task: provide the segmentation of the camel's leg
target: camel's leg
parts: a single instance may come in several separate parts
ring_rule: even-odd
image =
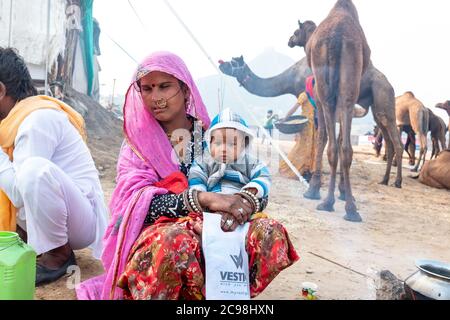
[[[325,121],[328,137],[328,146],[327,153],[330,169],[330,178],[328,192],[326,199],[322,203],[318,205],[317,209],[320,211],[327,211],[332,212],[334,211],[335,197],[334,195],[336,183],[337,168],[338,160],[338,146],[336,138],[336,114],[332,107],[327,105],[323,104]]]
[[[383,135],[381,129],[379,129],[379,131],[375,137],[374,147],[376,154],[377,159],[379,156],[380,158],[382,147],[383,149]]]
[[[340,159],[339,161],[340,169],[340,179],[338,188],[339,190],[340,195],[339,195],[338,199],[342,201],[346,201],[346,193],[344,179],[344,172],[342,164],[343,163]],[[338,138],[338,146],[342,145],[342,131],[340,128],[340,132]],[[353,196],[353,200],[355,200],[354,198]],[[381,136],[381,131],[380,134]]]
[[[448,133],[449,131],[448,140],[448,145],[447,149],[449,149],[450,151],[450,122],[448,125]]]
[[[339,160],[340,172],[340,178],[338,188],[340,194],[338,198],[339,200],[344,201],[345,201],[345,187],[343,169],[342,164],[342,160]],[[340,130],[338,138],[338,146],[341,146],[342,144],[342,128],[340,125]]]
[[[445,138],[446,133],[444,132],[443,136],[440,137],[441,147],[441,151],[444,151],[446,148],[446,136]]]
[[[386,129],[388,132],[392,144],[394,155],[395,153],[395,161],[401,165],[397,165],[397,172],[396,179],[394,185],[395,187],[400,188],[402,187],[402,173],[403,167],[402,169],[403,154],[404,150],[403,149],[402,142],[400,138],[399,133],[395,124],[395,118],[387,124]]]
[[[414,172],[418,172],[420,167],[421,162],[425,163],[427,150],[427,138],[426,134],[420,133],[419,132],[420,146],[420,154],[419,159],[414,169],[411,170]]]
[[[440,152],[439,150],[439,146],[437,141],[436,138],[432,137],[432,151],[430,160],[431,160]]]
[[[407,151],[409,156],[409,164],[410,166],[414,166],[416,161],[416,155],[415,157],[416,151],[416,137],[414,132],[410,132],[409,131],[408,136],[411,142]]]
[[[402,147],[402,155],[403,153],[404,147],[402,141],[402,130],[403,130],[402,126],[397,126],[397,132],[398,138]],[[395,157],[393,162],[393,166],[395,167],[399,166],[398,165],[397,157]],[[400,163],[401,166],[402,162],[402,160]],[[408,144],[408,141],[407,142]]]
[[[340,147],[340,160],[342,164],[342,168],[344,177],[346,204],[345,208],[346,210],[345,220],[353,222],[361,222],[362,219],[357,211],[356,205],[352,193],[350,178],[350,168],[352,163],[353,155],[353,149],[351,143],[351,134],[352,114],[351,109],[347,111],[342,113],[341,121],[342,133],[342,144]]]
[[[441,148],[439,148],[439,142],[438,145],[439,150],[437,156],[436,154],[436,158],[439,153],[440,155],[441,149],[442,151],[446,149],[446,137],[445,139],[446,132],[444,131],[440,134],[439,139],[439,140]]]
[[[314,164],[315,170],[310,181],[308,190],[303,194],[304,198],[314,200],[321,200],[320,191],[321,185],[322,163],[323,155],[325,147],[327,143],[327,135],[326,130],[325,121],[322,108],[318,101],[318,129],[316,141],[316,145],[314,158],[315,166]]]
[[[385,114],[374,113],[375,120],[380,122],[380,128],[381,126],[386,133],[382,132],[387,136],[386,145],[390,144],[389,145],[388,161],[385,175],[381,183],[384,185],[388,185],[389,180],[390,176],[391,168],[393,164],[394,154],[395,156],[394,163],[398,163],[401,165],[397,165],[397,173],[396,180],[394,186],[401,189],[402,179],[402,161],[404,149],[400,137],[399,132],[395,123],[395,117],[389,120],[389,116]]]
[[[391,170],[394,156],[394,148],[390,134],[387,129],[385,125],[386,121],[386,117],[387,116],[374,113],[374,119],[378,126],[382,132],[384,137],[386,137],[385,142],[386,151],[387,155],[387,159],[386,171],[383,180],[379,183],[383,185],[388,185],[390,177]]]
[[[343,219],[353,222],[361,222],[362,219],[358,212],[352,192],[350,177],[350,169],[353,158],[353,150],[351,142],[351,136],[353,109],[358,99],[364,62],[361,55],[362,51],[360,44],[349,41],[343,41],[342,46],[342,50],[340,56],[339,81],[339,87],[337,96],[336,109],[339,114],[340,126],[342,134],[342,143],[339,147],[339,157],[342,164],[342,168],[344,179],[346,203],[345,207],[346,213]]]
[[[408,155],[409,159],[409,163],[411,163],[412,155],[412,153],[410,151],[411,146],[415,144],[415,143],[411,141],[411,137],[408,132],[406,143],[405,142],[404,150]]]
[[[379,127],[384,127],[384,130],[388,133],[384,133],[386,144],[384,145],[390,144],[392,149],[391,151],[392,155],[387,154],[388,157],[394,157],[394,162],[390,163],[386,157],[387,164],[385,176],[381,184],[388,184],[393,163],[398,163],[396,180],[394,185],[399,188],[401,188],[402,180],[402,159],[404,151],[401,138],[401,131],[397,127],[395,109],[395,95],[392,88],[386,88],[383,86],[374,85],[372,89],[374,93],[374,101],[372,108],[373,116]],[[388,152],[388,147],[386,147],[386,152]]]

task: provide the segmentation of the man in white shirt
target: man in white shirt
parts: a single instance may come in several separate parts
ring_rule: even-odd
[[[23,59],[12,49],[0,47],[0,143],[0,188],[15,208],[17,228],[27,240],[39,256],[37,263],[36,285],[54,281],[63,276],[70,265],[76,264],[73,250],[92,248],[94,257],[99,258],[102,250],[102,238],[106,229],[108,216],[98,175],[93,159],[82,137],[84,131],[84,123],[81,117],[68,106],[57,100],[42,96],[36,96],[36,91],[32,84],[32,80]],[[14,126],[8,127],[11,123],[18,123],[11,148],[5,141]],[[31,111],[19,121],[15,117],[26,109]],[[83,125],[76,129],[74,118]],[[43,107],[36,108],[37,103]]]

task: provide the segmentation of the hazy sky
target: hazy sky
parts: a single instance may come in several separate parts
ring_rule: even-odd
[[[398,95],[410,90],[427,106],[432,107],[438,102],[450,99],[450,0],[354,0],[372,52],[372,59],[376,67],[385,73]],[[334,4],[335,0],[168,0],[215,62],[220,59],[228,60],[233,56],[243,55],[249,61],[269,47],[298,60],[304,56],[304,49],[296,48],[292,49],[287,46],[288,39],[297,27],[297,20],[312,20],[318,23],[324,19]],[[142,20],[142,24],[133,11],[128,0],[94,0],[94,14],[102,29],[101,45],[102,53],[100,60],[102,71],[100,76],[103,94],[107,95],[111,92],[113,79],[117,79],[116,93],[124,94],[134,71],[136,64],[111,41],[108,36],[114,39],[139,61],[152,52],[158,50],[168,50],[178,54],[185,60],[195,79],[217,73],[206,58],[162,0],[130,0]],[[445,112],[436,111],[442,118],[447,119]]]

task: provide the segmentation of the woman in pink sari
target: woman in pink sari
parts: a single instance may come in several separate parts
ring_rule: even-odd
[[[104,238],[105,247],[102,259],[106,274],[82,283],[77,290],[78,299],[204,299],[204,263],[201,251],[201,214],[193,214],[187,195],[187,177],[194,155],[202,151],[202,137],[210,122],[207,111],[196,86],[184,62],[176,55],[166,52],[158,52],[151,55],[140,65],[128,90],[124,107],[124,127],[125,141],[122,147],[118,163],[117,185],[110,203],[112,218]],[[252,221],[247,236],[247,251],[249,256],[251,296],[255,297],[264,290],[280,271],[296,262],[298,257],[283,226],[273,220],[261,218]],[[223,221],[234,222],[221,224],[225,231],[233,231],[237,224],[249,221],[254,210],[242,196],[203,192],[197,194],[195,202],[199,207],[222,214]]]

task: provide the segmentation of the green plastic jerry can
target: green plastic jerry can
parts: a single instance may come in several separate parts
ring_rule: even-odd
[[[36,256],[35,252],[32,248],[22,241],[17,233],[9,232],[0,232],[0,300],[33,300],[35,293]]]

